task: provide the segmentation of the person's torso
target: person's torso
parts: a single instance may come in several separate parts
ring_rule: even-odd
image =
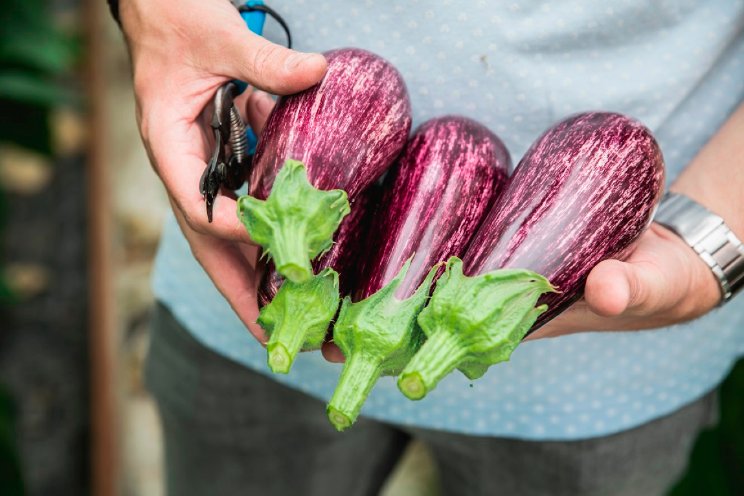
[[[278,0],[270,3],[288,21],[297,50],[320,51],[346,46],[364,47],[389,59],[403,74],[411,96],[415,125],[435,115],[462,114],[482,122],[503,139],[516,164],[531,142],[553,123],[573,113],[588,110],[617,111],[639,119],[654,132],[664,153],[668,180],[672,181],[744,97],[744,1],[626,1],[607,3],[591,1],[413,1],[407,2]],[[458,372],[449,376],[422,402],[409,402],[398,391],[392,378],[383,378],[372,393],[362,413],[389,421],[470,433],[541,439],[568,439],[602,435],[632,427],[676,409],[712,388],[744,351],[744,301],[740,298],[692,323],[654,331],[580,334],[522,344],[509,362],[493,366],[484,377],[471,383]],[[196,263],[172,218],[166,227],[155,270],[155,293],[202,343],[233,359],[268,374],[264,349],[254,341]],[[276,376],[277,380],[323,399],[329,399],[341,367],[324,361],[319,353],[303,353],[288,376]],[[266,36],[280,44],[284,39],[281,30],[267,21]]]

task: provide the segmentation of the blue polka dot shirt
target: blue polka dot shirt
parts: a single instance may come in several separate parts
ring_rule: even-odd
[[[516,163],[534,139],[555,122],[572,113],[588,110],[618,111],[637,118],[653,130],[665,155],[668,181],[672,181],[744,98],[744,2],[681,0],[672,2],[620,1],[417,1],[399,2],[320,0],[287,0],[273,4],[289,22],[298,50],[319,51],[345,46],[364,47],[389,59],[400,69],[409,87],[416,123],[437,115],[462,114],[479,120],[503,138]],[[422,401],[412,402],[403,397],[390,376],[379,380],[361,414],[394,423],[479,435],[565,440],[601,436],[630,428],[674,411],[714,388],[744,351],[744,296],[693,322],[653,331],[586,333],[523,343],[508,362],[493,366],[484,377],[472,382],[455,371]],[[340,374],[340,365],[328,363],[316,352],[300,354],[289,375],[272,375],[266,366],[266,352],[250,335],[198,265],[173,219],[167,220],[154,271],[154,293],[204,345],[229,358],[293,388],[327,401]],[[265,36],[281,44],[284,34],[268,21]]]

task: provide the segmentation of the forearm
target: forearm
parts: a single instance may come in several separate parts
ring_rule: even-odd
[[[703,148],[684,171],[671,186],[671,190],[689,196],[723,218],[727,225],[740,239],[744,239],[744,105],[742,103],[721,128]]]

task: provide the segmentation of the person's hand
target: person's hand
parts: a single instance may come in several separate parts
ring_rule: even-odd
[[[585,331],[620,330],[633,330],[662,327],[694,319],[706,313],[717,305],[721,297],[721,292],[718,284],[709,268],[700,258],[680,237],[655,223],[640,238],[635,249],[626,261],[606,260],[597,265],[589,274],[583,298],[527,338],[534,339]]]
[[[210,277],[217,288],[226,298],[237,315],[261,344],[265,345],[268,339],[267,333],[257,324],[258,311],[257,291],[265,266],[259,261],[260,247],[254,244],[238,242],[199,232],[188,225],[180,209],[173,205],[174,214],[191,248],[193,254]],[[255,91],[246,100],[245,112],[248,123],[259,137],[274,103],[269,95],[261,91]]]
[[[141,136],[154,169],[164,184],[177,218],[195,256],[212,280],[254,335],[263,339],[263,333],[256,324],[256,250],[236,214],[237,207],[234,196],[220,195],[215,202],[213,223],[208,222],[203,198],[199,190],[199,181],[210,153],[209,118],[203,111],[219,86],[231,79],[239,79],[276,94],[294,93],[317,83],[325,73],[326,61],[322,55],[296,52],[274,44],[250,32],[235,8],[226,0],[185,0],[176,4],[163,0],[120,0],[120,18],[132,60],[137,116]],[[263,123],[271,107],[270,98],[256,98],[249,107],[249,121]]]
[[[607,260],[600,263],[591,271],[587,279],[584,297],[525,339],[530,340],[586,331],[635,330],[662,327],[694,319],[706,313],[717,305],[721,297],[719,286],[707,265],[698,256],[681,238],[657,224],[652,224],[648,231],[642,235],[627,261]],[[344,360],[343,354],[334,344],[326,342],[323,347],[323,354],[328,361],[339,362]]]

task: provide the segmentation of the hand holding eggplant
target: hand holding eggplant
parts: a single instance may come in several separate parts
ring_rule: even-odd
[[[590,273],[587,280],[583,298],[526,339],[536,339],[586,331],[613,330],[633,330],[663,327],[695,318],[714,308],[720,298],[720,290],[709,269],[694,251],[677,236],[659,225],[653,223],[651,228],[641,236],[633,253],[624,261],[612,259],[601,262]]]
[[[255,249],[250,238],[235,215],[236,200],[227,196],[215,205],[214,222],[208,222],[198,183],[207,162],[209,145],[203,111],[219,86],[235,77],[258,87],[280,94],[294,93],[317,83],[325,73],[327,61],[319,54],[304,54],[276,45],[250,32],[234,7],[223,0],[185,0],[173,9],[173,3],[161,0],[121,0],[120,16],[133,67],[138,126],[152,165],[166,189],[180,226],[194,254],[212,280],[253,333],[262,337],[262,332],[255,323],[257,311],[255,300]]]
[[[625,261],[607,260],[597,265],[588,276],[584,298],[533,334],[530,338],[551,337],[575,332],[597,330],[632,330],[667,326],[687,321],[703,315],[715,307],[722,297],[718,283],[705,263],[681,238],[655,223],[640,238],[634,251]],[[741,105],[718,132],[685,169],[672,186],[670,190],[688,195],[720,216],[740,239],[744,238],[744,209],[741,204],[744,176],[741,172],[741,158],[744,154],[744,147],[741,137],[744,132],[744,105]]]
[[[251,242],[235,215],[236,202],[228,197],[215,205],[214,222],[209,224],[198,189],[199,181],[207,160],[209,145],[203,120],[203,111],[219,86],[233,77],[278,94],[296,93],[314,84],[324,76],[327,64],[321,54],[305,54],[284,48],[250,32],[236,9],[228,2],[221,0],[186,0],[174,9],[171,2],[159,1],[126,0],[120,3],[121,22],[132,60],[138,123],[143,140],[152,164],[166,188],[175,208],[179,209],[191,229],[234,241]]]
[[[519,163],[506,188],[471,241],[463,258],[464,272],[459,262],[451,263],[448,276],[439,280],[429,304],[417,318],[428,339],[401,374],[398,384],[402,392],[411,399],[421,399],[450,371],[457,367],[471,379],[482,375],[490,365],[506,360],[521,339],[559,314],[581,297],[588,274],[602,260],[627,256],[649,224],[663,187],[664,169],[660,150],[650,131],[638,122],[616,113],[591,112],[572,116],[556,124],[536,140]],[[511,276],[511,271],[525,269],[536,273]],[[438,361],[441,355],[451,359],[442,367]],[[504,276],[503,284],[495,284]]]
[[[191,227],[186,220],[182,211],[173,204],[173,211],[177,221],[196,258],[215,285],[250,332],[261,344],[265,344],[268,339],[266,332],[257,322],[259,307],[257,299],[257,291],[261,277],[262,269],[259,261],[260,249],[257,245],[223,239],[208,233],[202,233]],[[246,113],[249,123],[256,133],[260,134],[266,119],[273,106],[273,100],[265,93],[258,91],[251,94],[246,103]],[[239,226],[240,232],[245,230]]]

